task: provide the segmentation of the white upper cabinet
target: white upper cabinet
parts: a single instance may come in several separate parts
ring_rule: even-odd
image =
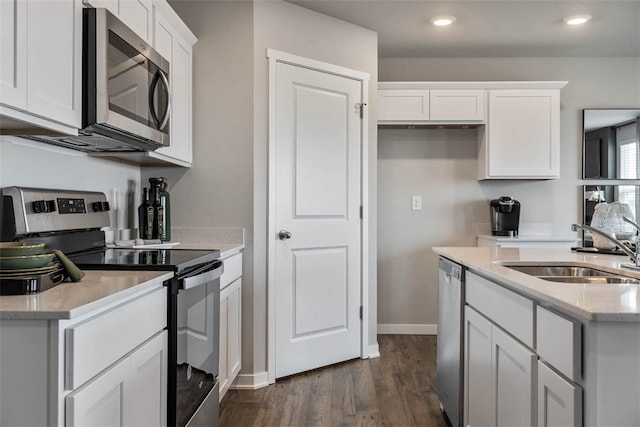
[[[485,122],[485,89],[469,88],[469,84],[464,82],[380,82],[378,92],[379,110],[378,125],[411,124],[425,125],[434,124],[480,124]]]
[[[411,121],[429,121],[429,90],[413,90],[381,89],[378,91],[379,103],[379,117],[378,122],[380,123],[393,121],[394,122],[398,121],[402,122]]]
[[[191,166],[192,160],[192,47],[196,40],[195,38],[179,19],[173,10],[162,7],[158,4],[154,4],[154,48],[170,62],[171,111],[170,124],[170,147],[161,148],[150,154],[151,157],[162,160],[182,166]]]
[[[139,36],[148,42],[151,40],[152,28],[152,4],[151,0],[84,0],[85,5],[97,8],[104,8],[108,10],[128,27],[134,31]]]
[[[430,120],[435,121],[456,121],[483,122],[485,119],[485,90],[430,90]]]
[[[0,102],[17,108],[26,109],[27,100],[26,83],[27,74],[26,69],[26,34],[27,26],[18,24],[26,22],[27,3],[20,0],[0,1],[0,23],[2,30],[0,42],[0,51],[2,58],[0,62],[0,91],[2,95]]]
[[[559,89],[516,89],[512,90],[490,90],[488,104],[490,119],[481,140],[479,163],[479,179],[496,179],[521,178],[542,179],[559,178],[560,170],[560,112]]]
[[[81,125],[82,111],[82,96],[81,92],[82,72],[81,56],[82,52],[82,0],[54,0],[48,1],[26,0],[1,1],[0,9],[2,60],[0,75],[2,94],[0,113],[4,116],[69,134],[75,134]],[[52,22],[55,22],[55,31],[51,31]]]
[[[549,179],[560,178],[560,89],[566,85],[567,81],[513,82],[379,82],[379,110],[378,125],[387,126],[417,125],[439,127],[443,125],[476,127],[479,147],[477,176],[479,180],[492,179]]]

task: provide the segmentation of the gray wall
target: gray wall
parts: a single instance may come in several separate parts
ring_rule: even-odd
[[[570,224],[582,218],[581,184],[581,144],[582,108],[640,107],[640,58],[380,58],[379,63],[379,81],[459,81],[566,80],[570,82],[561,91],[561,179],[545,181],[476,181],[477,156],[474,130],[380,130],[378,136],[379,151],[378,168],[378,231],[378,302],[379,324],[435,325],[437,309],[437,256],[429,249],[434,246],[475,246],[475,224],[489,222],[488,201],[501,195],[510,195],[522,203],[521,224],[546,223],[555,234],[570,235]],[[410,195],[423,195],[423,211],[414,212],[410,210]]]
[[[254,372],[254,359],[251,353],[254,339],[253,316],[253,163],[253,9],[251,1],[184,1],[169,2],[198,39],[193,50],[193,164],[190,169],[174,168],[143,168],[142,175],[145,182],[151,176],[166,176],[171,184],[172,226],[195,227],[243,227],[245,231],[245,249],[243,259],[243,293],[242,368],[244,372]]]
[[[181,0],[171,2],[172,6],[198,38],[194,51],[194,164],[190,170],[167,168],[143,168],[143,179],[156,175],[168,176],[172,185],[172,225],[179,226],[224,227],[235,226],[245,227],[246,248],[243,269],[242,375],[250,382],[250,376],[265,374],[267,367],[267,196],[268,66],[265,49],[270,48],[367,72],[371,75],[370,97],[375,98],[377,75],[377,35],[372,32],[282,1],[197,1]],[[373,119],[369,125],[372,210],[371,240],[375,242],[375,220],[376,127]],[[376,290],[375,286],[376,252],[374,242],[371,248],[371,304],[375,307]],[[374,309],[369,322],[373,330],[370,340],[375,344],[376,313]]]
[[[140,198],[140,167],[132,165],[88,156],[81,152],[8,136],[0,136],[0,187],[13,186],[100,191],[105,193],[113,208],[117,210],[111,212],[111,224],[115,227],[117,214],[118,228],[137,228],[135,214]],[[118,200],[114,202],[114,188]]]

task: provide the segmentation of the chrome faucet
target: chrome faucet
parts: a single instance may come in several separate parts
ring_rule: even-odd
[[[579,229],[583,229],[583,230],[598,234],[604,237],[612,242],[618,246],[624,253],[628,255],[636,268],[640,268],[640,257],[630,249],[624,244],[618,240],[613,236],[606,233],[600,230],[590,226],[579,224],[572,224],[571,230],[575,232]],[[627,222],[629,222],[633,225],[640,230],[639,226],[627,218],[625,216],[623,219]]]

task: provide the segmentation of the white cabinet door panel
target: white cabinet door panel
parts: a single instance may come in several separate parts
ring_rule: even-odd
[[[536,355],[494,325],[492,332],[493,356],[493,376],[495,398],[496,426],[530,426],[534,424],[536,409],[532,402],[536,401],[534,386],[536,382]]]
[[[129,359],[125,358],[90,382],[66,397],[66,423],[67,427],[100,426],[123,426],[127,425],[126,415],[129,411],[130,400],[126,398],[126,388],[129,375]]]
[[[470,307],[465,306],[465,340],[464,397],[464,426],[490,426],[495,425],[495,408],[492,390],[493,386],[492,373],[492,324]]]
[[[488,168],[488,177],[499,178],[519,177],[538,178],[559,178],[559,90],[490,90],[489,95],[489,122],[487,126]]]
[[[378,120],[381,121],[428,121],[430,113],[429,94],[429,90],[378,90],[379,110]]]
[[[27,78],[28,93],[27,98],[27,108],[29,112],[75,127],[81,128],[81,92],[82,70],[81,60],[82,40],[82,0],[63,0],[37,1],[27,1],[27,58],[28,63]],[[55,31],[51,31],[53,23],[55,23]]]
[[[167,361],[168,355],[167,330],[159,333],[130,356],[130,385],[128,389],[129,393],[126,397],[131,403],[130,408],[131,412],[128,418],[131,426],[166,426],[167,420],[167,380],[168,370]]]
[[[1,33],[0,44],[0,55],[2,59],[0,63],[0,103],[8,105],[16,108],[25,109],[26,105],[27,49],[27,33],[26,16],[27,2],[20,0],[2,0],[0,4],[0,29]]]
[[[566,427],[570,426],[575,427],[582,425],[582,391],[580,387],[574,384],[568,382],[554,372],[542,362],[538,360],[538,427]]]
[[[476,121],[481,122],[485,120],[485,90],[430,90],[430,121]]]

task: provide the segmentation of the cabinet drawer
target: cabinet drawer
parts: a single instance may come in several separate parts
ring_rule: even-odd
[[[166,326],[167,312],[167,288],[162,287],[106,312],[102,313],[70,327],[65,330],[65,389],[70,390],[76,388],[115,362]]]
[[[221,276],[220,281],[220,288],[223,289],[242,275],[242,255],[243,254],[239,253],[223,260],[224,266],[224,270]]]
[[[532,301],[513,292],[499,285],[470,272],[466,273],[466,302],[487,317],[528,346],[533,349],[534,317],[534,305]]]
[[[578,380],[581,375],[581,325],[577,322],[567,319],[544,308],[537,306],[536,337],[538,355],[544,360],[572,380]]]

